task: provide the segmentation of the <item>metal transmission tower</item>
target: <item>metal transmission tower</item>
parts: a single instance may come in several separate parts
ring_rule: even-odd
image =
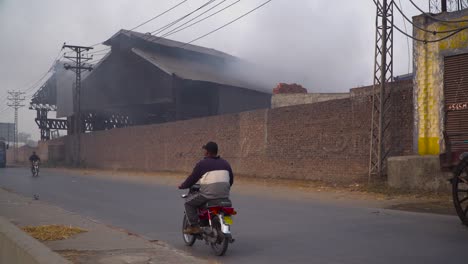
[[[14,130],[14,161],[17,162],[18,160],[18,112],[19,108],[24,107],[25,105],[21,103],[25,100],[24,94],[26,93],[19,91],[8,91],[9,96],[7,98],[9,101],[8,106],[14,109],[14,121],[15,125]]]
[[[429,0],[429,13],[440,13],[441,7],[441,1],[443,0]],[[445,3],[447,3],[446,1]]]
[[[85,56],[83,53],[92,49],[94,47],[77,46],[64,44],[62,48],[67,48],[72,50],[75,54],[75,56],[63,56],[75,63],[75,65],[64,64],[65,69],[70,70],[70,69],[74,70],[76,74],[75,87],[73,102],[74,113],[73,124],[73,133],[76,135],[75,140],[75,156],[76,158],[75,163],[76,167],[80,165],[81,158],[81,150],[80,152],[81,144],[81,133],[85,131],[84,126],[82,121],[81,104],[81,73],[85,70],[91,71],[92,69],[91,65],[86,65],[86,62],[92,59],[92,57]]]
[[[389,84],[393,78],[393,1],[380,0],[376,1],[376,36],[375,57],[373,85],[371,129],[370,150],[369,173],[369,182],[374,177],[381,177],[385,175],[386,171],[386,161],[391,149],[391,139],[389,134],[391,102],[391,91]]]
[[[429,12],[431,13],[450,12],[457,11],[468,8],[468,0],[429,0]]]

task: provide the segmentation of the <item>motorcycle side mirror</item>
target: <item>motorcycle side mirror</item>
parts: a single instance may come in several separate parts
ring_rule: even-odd
[[[189,196],[186,194],[182,194],[181,197],[183,198],[187,198]]]

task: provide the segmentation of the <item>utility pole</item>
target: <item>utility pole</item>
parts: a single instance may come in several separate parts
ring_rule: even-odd
[[[7,98],[9,101],[8,106],[14,109],[14,125],[15,123],[14,132],[14,161],[18,163],[18,112],[19,108],[24,107],[25,105],[21,103],[25,100],[24,94],[26,93],[19,91],[8,91],[9,96]]]
[[[459,11],[468,8],[468,1],[466,0],[429,0],[429,12],[431,13],[450,12]]]
[[[392,143],[389,130],[391,118],[390,114],[391,106],[391,91],[389,85],[393,78],[393,0],[380,0],[376,2],[377,6],[376,15],[376,37],[373,85],[372,108],[371,127],[370,150],[369,173],[369,183],[374,178],[382,178],[386,173],[386,160],[390,152]]]
[[[432,13],[440,13],[441,8],[440,7],[441,4],[440,3],[441,0],[429,0],[429,12]]]
[[[447,12],[447,0],[441,0],[441,11],[443,12]]]
[[[74,70],[76,75],[74,96],[73,101],[74,115],[73,122],[73,131],[75,135],[75,165],[79,167],[81,160],[81,133],[84,132],[83,129],[81,107],[81,73],[85,70],[91,71],[92,67],[84,63],[92,59],[92,57],[85,56],[83,53],[94,48],[92,47],[78,46],[72,45],[68,45],[64,44],[62,48],[67,48],[71,50],[75,53],[75,56],[63,56],[75,63],[75,65],[64,64],[65,69],[70,70]]]

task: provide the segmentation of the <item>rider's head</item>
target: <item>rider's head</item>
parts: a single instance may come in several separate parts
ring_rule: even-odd
[[[32,154],[35,155],[36,155],[36,152],[34,150]]]
[[[203,148],[205,152],[205,157],[214,157],[218,155],[218,145],[214,142],[209,142],[203,146]]]

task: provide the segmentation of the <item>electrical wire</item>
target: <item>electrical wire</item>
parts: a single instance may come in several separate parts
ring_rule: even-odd
[[[102,56],[107,54],[111,51],[106,51],[108,52],[103,52],[90,55],[93,57],[96,56]]]
[[[13,108],[7,107],[5,108],[1,110],[0,109],[0,114],[5,114],[7,112],[9,112],[7,111]]]
[[[211,0],[199,7],[193,11],[176,20],[171,22],[160,28],[151,32],[150,33],[147,39],[151,39],[153,40],[159,34],[166,30],[175,25],[181,21],[188,17],[207,6],[217,0]]]
[[[410,44],[410,38],[407,37],[406,39],[407,41],[408,65],[408,75],[410,72],[411,63],[410,59],[411,57]],[[402,12],[400,13],[405,17],[406,17],[402,9],[403,7],[401,3],[401,0],[399,0],[399,5],[401,6],[401,10],[400,9],[396,3],[394,1],[393,3],[396,8]],[[404,26],[405,30],[405,33],[407,33],[407,28],[405,19],[403,19]]]
[[[94,51],[88,53],[86,54],[90,55],[104,51],[110,50],[112,48],[109,47],[107,48],[106,48]]]
[[[94,44],[89,46],[90,47],[94,47],[100,45],[102,45],[102,42],[99,42]]]
[[[210,11],[227,1],[228,0],[222,0],[221,2],[212,7],[198,15],[182,24],[168,32],[165,34],[168,34],[177,30],[198,18]]]
[[[210,0],[208,1],[199,7],[189,13],[170,23],[166,24],[166,25],[151,32],[149,38],[151,38],[153,34],[154,35],[157,35],[162,32],[169,28],[188,17],[202,9],[214,2],[217,0]]]
[[[247,12],[233,20],[205,34],[186,43],[180,46],[180,47],[184,47],[185,46],[201,39],[218,31],[226,27],[239,20],[253,12],[259,9],[274,0],[269,0],[265,2],[251,10]]]
[[[405,32],[395,25],[393,25],[393,28],[397,29],[399,32],[408,37],[416,41],[422,42],[426,44],[429,43],[433,43],[442,41],[451,37],[459,33],[464,30],[468,29],[468,28],[462,28],[444,37],[437,39],[433,40],[421,39],[414,37]]]
[[[150,19],[145,21],[129,30],[130,31],[132,31],[154,20],[160,17],[178,7],[184,3],[188,1],[189,0],[185,0],[181,2],[170,8],[155,16]],[[90,47],[94,47],[102,44],[102,42],[99,42],[92,45],[90,45]]]
[[[209,18],[213,17],[214,15],[218,14],[227,9],[240,2],[242,0],[237,0],[237,1],[219,10],[218,11],[203,18],[194,22],[195,23],[189,24],[189,25],[178,30],[176,30],[177,28],[169,32],[162,36],[160,37],[163,38],[175,34],[193,26],[202,22]]]
[[[38,80],[34,82],[30,85],[28,85],[29,87],[22,92],[27,93],[28,93],[35,89],[40,82],[43,81],[44,78],[48,76],[51,71],[53,70],[55,65],[58,60],[63,56],[62,53],[63,48],[61,48],[58,53],[53,62],[51,66]],[[6,102],[8,100],[6,98],[2,103],[2,104]],[[3,111],[5,111],[4,109]]]
[[[62,53],[63,47],[62,47],[59,52],[57,56],[54,60],[52,64],[48,70],[48,71],[43,74],[41,78],[32,85],[31,84],[30,88],[24,91],[26,93],[34,89],[50,72],[54,70],[54,67],[59,60],[64,56]]]
[[[413,0],[409,0],[410,3],[424,15],[434,20],[439,22],[450,23],[468,23],[468,20],[447,20],[439,19],[430,14],[427,13],[422,10],[419,6],[415,4]]]
[[[144,22],[138,25],[131,29],[129,30],[132,31],[154,20],[171,11],[181,5],[188,1],[189,0],[185,0],[179,3],[167,10],[159,14]]]
[[[456,31],[460,29],[455,29],[440,31],[434,31],[426,29],[416,24],[404,14],[403,10],[394,2],[394,5],[401,15],[403,16],[404,20],[408,21],[411,25],[419,30],[426,32],[431,33],[434,35],[444,33],[451,33]],[[400,6],[402,6],[401,4],[401,0],[399,0],[400,2]]]
[[[55,66],[62,57],[63,59],[64,54],[62,54],[63,47],[62,47],[59,52],[59,53],[55,59],[54,60],[51,66],[45,74],[28,89],[24,91],[25,95],[26,98],[30,99],[33,97],[35,97],[40,90],[44,85],[44,83],[41,85],[37,91],[34,91],[34,90],[37,86],[45,77],[49,75],[49,73],[53,71]]]

